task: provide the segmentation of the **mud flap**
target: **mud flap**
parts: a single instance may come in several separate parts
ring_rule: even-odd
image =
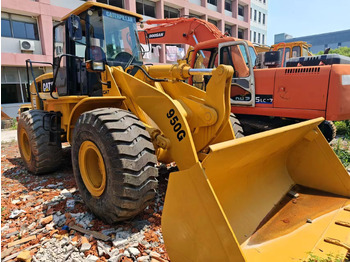
[[[283,238],[285,249],[275,250],[276,257],[271,256],[274,245],[267,246],[264,250],[265,241],[258,243],[261,248],[246,252],[246,246],[253,234],[257,234],[259,228],[266,225],[274,227],[267,218],[272,217],[271,213],[291,189],[297,185],[329,194],[330,199],[336,198],[340,200],[321,214],[331,213],[349,203],[350,191],[350,177],[317,127],[324,119],[321,118],[210,146],[210,151],[205,159],[188,170],[172,173],[170,176],[162,220],[162,229],[167,250],[172,261],[285,261],[305,258],[307,252],[312,250],[323,235],[327,226],[305,226],[304,218],[308,216],[308,206],[302,212],[307,212],[293,223],[293,227],[286,226],[272,235],[260,237],[260,239],[268,239],[265,243],[273,243],[274,239]],[[310,195],[310,204],[316,206],[320,204],[315,199],[320,199],[319,193]],[[288,244],[288,235],[293,235],[293,244],[304,241],[302,245],[291,248]],[[350,228],[344,228],[341,234],[346,236],[345,242],[350,236]],[[308,235],[301,233],[305,227]],[[269,228],[263,232],[271,232]],[[344,229],[349,231],[344,234]]]

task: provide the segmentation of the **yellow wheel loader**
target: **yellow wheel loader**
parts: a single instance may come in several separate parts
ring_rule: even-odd
[[[100,218],[112,223],[133,217],[152,201],[157,185],[157,171],[154,166],[157,160],[164,163],[176,162],[179,171],[170,174],[162,219],[162,229],[167,251],[172,261],[302,261],[311,256],[327,257],[329,253],[343,260],[349,251],[350,233],[350,177],[317,127],[323,119],[316,119],[250,136],[235,139],[230,119],[230,92],[233,67],[221,65],[214,69],[192,69],[187,64],[146,66],[142,63],[136,23],[142,19],[140,15],[119,8],[97,3],[87,2],[62,19],[54,28],[53,72],[37,77],[27,89],[32,102],[30,108],[22,107],[18,127],[18,142],[23,161],[31,173],[38,174],[54,171],[60,162],[61,143],[68,141],[72,146],[72,160],[75,179],[86,205]],[[192,75],[208,75],[209,81],[205,92],[183,82]],[[27,60],[27,68],[31,69],[35,62]]]

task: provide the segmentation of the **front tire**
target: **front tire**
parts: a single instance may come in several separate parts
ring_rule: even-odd
[[[108,223],[113,223],[134,217],[153,201],[158,183],[156,178],[158,174],[155,165],[157,161],[149,135],[143,124],[136,116],[125,110],[113,108],[102,108],[83,113],[77,122],[74,130],[72,150],[72,159],[74,175],[83,200],[93,213]]]
[[[22,160],[26,168],[32,173],[37,175],[52,172],[57,170],[61,163],[62,157],[62,151],[61,144],[55,145],[50,143],[50,132],[44,129],[44,115],[48,113],[48,112],[40,110],[29,110],[21,113],[18,123],[17,134],[19,148]],[[45,121],[45,126],[49,128],[49,120],[47,117]]]
[[[229,116],[231,124],[234,131],[235,136],[236,140],[238,138],[244,137],[244,132],[242,126],[240,122],[237,118],[233,113],[230,113],[230,118]]]

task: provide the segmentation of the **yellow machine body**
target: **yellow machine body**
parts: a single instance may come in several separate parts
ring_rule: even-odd
[[[105,70],[100,74],[102,82],[111,82],[111,87],[102,97],[72,96],[60,97],[54,92],[55,99],[41,89],[39,93],[43,101],[39,104],[33,83],[31,87],[32,109],[62,112],[61,128],[67,133],[62,139],[72,143],[72,134],[78,117],[85,111],[105,107],[123,108],[131,111],[144,123],[151,136],[159,161],[167,163],[175,161],[180,171],[170,174],[162,219],[162,230],[167,250],[172,261],[303,261],[311,253],[324,258],[331,253],[344,258],[349,249],[350,237],[350,176],[342,165],[317,127],[323,119],[316,119],[235,140],[230,120],[230,93],[233,67],[222,65],[213,70],[205,92],[182,81],[190,76],[204,74],[192,70],[187,64],[171,65],[145,66],[134,75],[127,73],[130,68],[104,66]],[[53,78],[51,73],[37,78],[38,84],[45,78]],[[153,81],[150,77],[162,79],[167,81]]]
[[[350,204],[350,177],[316,126],[323,120],[321,119],[312,120],[235,140],[233,132],[228,118],[230,111],[228,99],[233,69],[227,66],[219,66],[213,73],[206,92],[177,80],[189,74],[189,67],[172,65],[144,67],[152,77],[169,77],[169,82],[157,83],[144,79],[143,72],[131,77],[120,68],[107,68],[101,79],[105,81],[112,81],[114,89],[125,96],[108,96],[96,98],[83,96],[69,97],[61,97],[55,100],[47,98],[44,102],[44,109],[63,112],[62,123],[63,128],[71,127],[71,134],[78,116],[84,111],[106,106],[117,107],[127,107],[148,126],[160,160],[167,162],[175,161],[181,171],[171,174],[168,187],[162,221],[162,227],[166,246],[172,261],[292,261],[296,258],[306,259],[310,252],[321,257],[331,253],[344,257],[348,250],[343,246],[325,242],[328,239],[336,239],[345,245],[350,239],[350,228],[335,222],[350,222],[350,212],[345,210]],[[175,117],[184,132],[179,137],[172,122]],[[287,199],[286,194],[292,189],[300,197]]]

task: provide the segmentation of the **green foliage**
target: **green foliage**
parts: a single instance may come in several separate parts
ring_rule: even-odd
[[[350,152],[348,148],[343,148],[345,147],[341,145],[341,140],[340,138],[337,142],[337,143],[333,148],[334,151],[338,157],[345,167],[349,166],[350,164]]]
[[[15,118],[12,119],[11,129],[16,130],[17,128],[17,119]]]
[[[336,49],[331,49],[329,52],[329,54],[338,54],[350,57],[350,47],[340,47]],[[324,52],[325,51],[321,51],[314,55],[322,55]]]
[[[350,139],[350,120],[346,120],[342,121],[335,121],[334,123],[337,129],[337,134],[340,135],[345,136],[345,138]]]
[[[311,251],[309,254],[309,257],[307,261],[303,261],[306,262],[344,262],[342,261],[346,262],[349,260],[343,260],[340,255],[327,254],[326,256],[328,256],[325,258],[314,255]]]

